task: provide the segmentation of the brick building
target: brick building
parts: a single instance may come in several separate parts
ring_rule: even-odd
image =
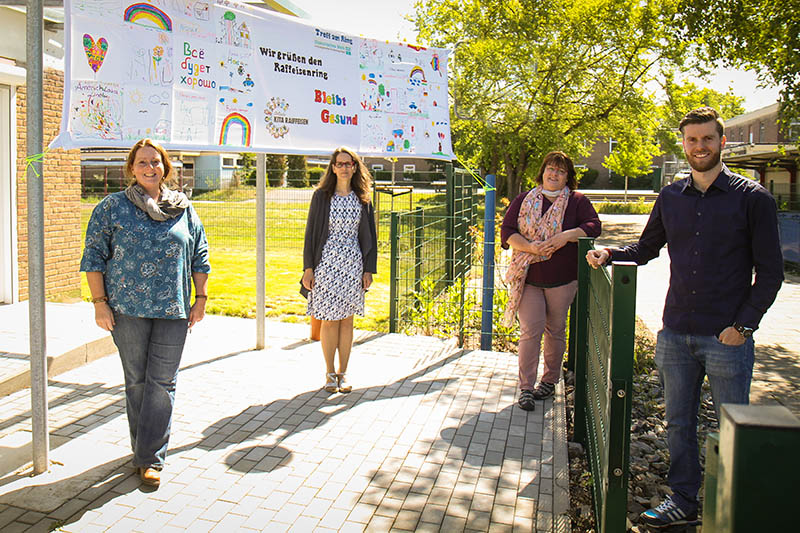
[[[0,43],[0,303],[10,303],[28,299],[28,260],[26,130],[28,119],[26,109],[26,56],[25,13],[18,9],[0,6],[0,29],[4,37]],[[78,270],[82,246],[80,219],[80,151],[50,150],[45,154],[43,166],[45,243],[45,292],[48,299],[64,300],[80,297],[80,276]],[[62,42],[63,10],[46,9],[44,19],[45,67],[43,93],[44,115],[43,120],[44,146],[58,133],[61,119],[63,88],[63,73],[58,67],[63,56],[63,47],[52,44]]]
[[[782,129],[779,124],[780,110],[779,103],[775,104],[735,117],[725,122],[726,146],[722,153],[722,160],[730,166],[750,171],[760,182],[772,192],[781,207],[787,204],[795,209],[800,205],[797,187],[798,162],[798,137],[800,137],[800,123],[793,123]]]

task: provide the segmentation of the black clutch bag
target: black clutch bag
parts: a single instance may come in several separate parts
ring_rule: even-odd
[[[302,296],[307,299],[310,291],[303,285],[302,279],[301,277],[300,283],[300,287],[299,291]]]

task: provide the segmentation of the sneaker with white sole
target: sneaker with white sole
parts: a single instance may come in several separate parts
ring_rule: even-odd
[[[642,522],[653,528],[663,528],[681,525],[698,525],[697,514],[696,510],[690,513],[687,513],[679,507],[672,500],[668,495],[665,500],[655,508],[643,512],[640,516]]]

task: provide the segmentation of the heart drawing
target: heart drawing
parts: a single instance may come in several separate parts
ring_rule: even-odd
[[[87,34],[84,34],[83,39],[83,44],[90,68],[96,73],[102,65],[108,49],[108,41],[102,37],[95,42],[91,35]]]

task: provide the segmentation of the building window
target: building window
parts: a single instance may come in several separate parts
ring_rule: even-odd
[[[738,131],[738,135],[739,139],[740,142],[744,142],[744,133],[742,128],[740,127]]]
[[[403,167],[403,172],[415,172],[416,170],[415,164],[404,164]]]
[[[616,149],[618,145],[618,141],[615,140],[610,138],[609,141],[609,154],[613,153]]]
[[[760,143],[764,143],[766,142],[766,138],[765,123],[760,121],[759,125],[759,129],[758,142]]]
[[[793,122],[789,124],[788,133],[788,140],[796,142],[800,139],[800,122]]]
[[[384,165],[382,164],[372,164],[371,169],[374,171],[380,171],[384,170]]]
[[[223,157],[222,160],[222,165],[226,167],[230,167],[234,166],[235,161],[233,157]]]

